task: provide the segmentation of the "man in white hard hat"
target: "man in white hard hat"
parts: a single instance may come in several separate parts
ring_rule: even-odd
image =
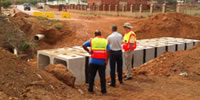
[[[125,80],[131,80],[132,78],[132,66],[131,62],[132,64],[132,59],[133,51],[135,50],[136,46],[136,35],[132,30],[133,27],[132,27],[130,23],[125,23],[123,26],[126,33],[125,34],[123,38],[123,46],[124,54],[125,62],[125,66],[127,71]]]

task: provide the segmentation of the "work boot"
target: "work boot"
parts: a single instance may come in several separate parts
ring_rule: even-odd
[[[116,85],[111,83],[109,83],[109,86],[114,87],[116,87]]]
[[[123,81],[119,81],[120,84],[123,84]]]
[[[93,93],[94,92],[93,89],[88,89],[88,92]]]
[[[127,77],[123,80],[127,81],[128,80],[132,80],[132,77]]]
[[[106,91],[101,91],[102,94],[106,94],[108,92]]]

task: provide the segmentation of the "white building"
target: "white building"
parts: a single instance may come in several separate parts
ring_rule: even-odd
[[[79,5],[77,4],[83,5],[87,5],[87,3],[85,3],[80,0],[46,0],[46,4],[51,5],[56,5],[65,4],[63,5],[67,4],[71,5],[69,4]]]

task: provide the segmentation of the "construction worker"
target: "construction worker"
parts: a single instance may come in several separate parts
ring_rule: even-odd
[[[126,76],[125,80],[131,80],[132,78],[132,63],[131,65],[132,61],[132,56],[134,49],[135,51],[136,45],[136,35],[132,30],[131,31],[132,27],[130,23],[126,23],[123,25],[125,32],[126,30],[126,32],[123,39],[123,48],[124,52],[125,66],[127,70]]]
[[[107,39],[109,43],[111,48],[110,55],[110,67],[111,71],[110,69],[111,83],[109,85],[113,87],[115,87],[116,86],[115,75],[116,63],[117,65],[118,79],[121,85],[123,83],[122,78],[122,62],[123,64],[122,55],[122,48],[121,46],[123,38],[121,34],[117,32],[117,26],[112,26],[112,32],[114,32],[110,35],[109,35]]]
[[[97,30],[95,33],[95,38],[94,38],[90,40],[89,40],[83,44],[83,46],[84,50],[85,50],[91,55],[89,69],[89,86],[88,90],[89,92],[93,92],[94,90],[93,91],[94,82],[97,70],[99,73],[101,85],[101,90],[102,94],[103,94],[107,93],[106,88],[106,82],[105,75],[106,65],[108,61],[109,55],[110,46],[109,45],[107,40],[101,36],[101,32]],[[86,47],[91,47],[91,49],[90,50]]]

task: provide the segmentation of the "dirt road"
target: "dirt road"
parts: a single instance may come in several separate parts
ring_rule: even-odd
[[[20,11],[30,15],[33,15],[33,12],[41,12],[38,10],[36,10],[31,7],[31,10],[30,11],[26,10],[24,10],[24,6],[22,5],[17,5],[17,9],[20,10]]]

